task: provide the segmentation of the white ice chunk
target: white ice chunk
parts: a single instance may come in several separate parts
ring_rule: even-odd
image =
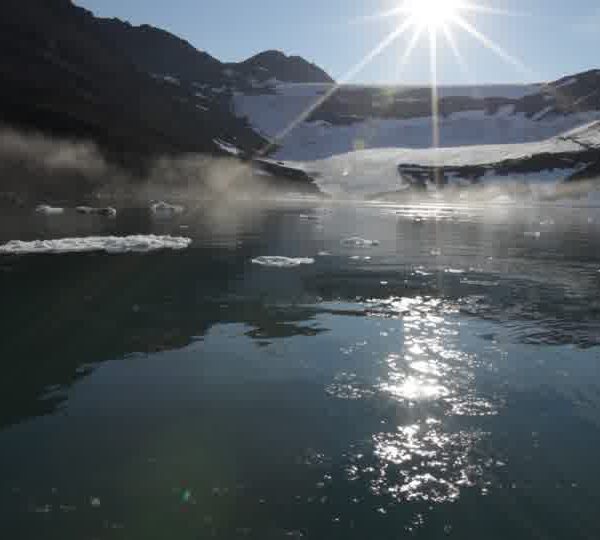
[[[0,246],[0,255],[52,254],[97,252],[102,251],[111,254],[116,254],[134,252],[141,253],[166,249],[179,250],[187,248],[192,242],[191,238],[166,236],[144,235],[134,235],[122,237],[107,236],[103,237],[93,237],[67,238],[48,240],[22,241],[14,240]]]
[[[185,211],[184,207],[179,205],[172,205],[165,202],[161,201],[151,205],[151,210],[153,214],[161,216],[171,216],[181,214]]]
[[[346,247],[368,248],[379,245],[379,241],[366,239],[359,237],[352,237],[341,240],[341,244]]]
[[[97,208],[86,206],[76,206],[76,212],[81,214],[90,215],[97,215],[109,217],[116,217],[117,211],[114,207]]]
[[[268,267],[281,268],[292,268],[304,265],[309,265],[315,262],[313,258],[291,258],[280,256],[263,256],[252,259],[252,263],[255,264]]]
[[[36,212],[41,214],[48,215],[62,215],[64,212],[64,208],[57,207],[53,207],[48,205],[38,205],[36,208]]]

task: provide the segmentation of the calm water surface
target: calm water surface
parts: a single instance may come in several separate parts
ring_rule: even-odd
[[[143,211],[122,212],[115,221],[69,214],[52,218],[8,214],[0,217],[0,239],[143,233],[186,235],[195,240],[188,251],[124,255],[96,254],[0,258],[0,518],[3,538],[37,539],[397,539],[401,538],[518,539],[600,539],[600,533],[600,211],[560,209],[419,209],[424,220],[414,220],[415,209],[359,207],[295,208],[289,205],[257,212],[200,210],[169,221],[154,221]],[[267,255],[314,258],[316,263],[287,270],[253,265],[252,258]],[[340,242],[351,235],[380,241],[370,248],[351,248]]]

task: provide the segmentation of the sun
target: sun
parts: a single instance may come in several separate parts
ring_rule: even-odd
[[[444,39],[457,62],[458,66],[468,79],[473,77],[459,49],[454,36],[455,31],[461,32],[473,38],[491,52],[529,78],[539,79],[525,64],[479,30],[469,16],[475,14],[512,16],[518,13],[498,8],[487,4],[497,0],[484,0],[486,4],[480,4],[478,0],[385,0],[396,4],[395,8],[365,16],[355,20],[352,24],[390,19],[397,22],[392,31],[341,77],[337,82],[317,98],[282,130],[261,150],[260,155],[265,154],[305,121],[337,92],[343,84],[348,84],[370,63],[401,38],[408,38],[403,47],[403,52],[399,60],[399,72],[405,67],[423,37],[427,41],[430,55],[432,139],[433,146],[438,148],[440,137],[439,119],[440,115],[438,84],[438,46]]]
[[[454,21],[460,13],[466,6],[465,2],[461,0],[407,0],[403,5],[401,9],[402,13],[411,17],[418,26],[431,29],[438,29],[443,26]]]

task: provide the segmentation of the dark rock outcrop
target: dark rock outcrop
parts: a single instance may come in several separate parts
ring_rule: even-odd
[[[415,164],[399,164],[398,172],[403,181],[414,190],[424,190],[428,184],[435,185],[439,188],[458,181],[464,184],[478,184],[486,174],[496,177],[506,177],[539,173],[545,171],[556,171],[557,177],[562,177],[565,182],[581,180],[586,180],[600,176],[600,148],[594,149],[590,148],[575,152],[545,153],[534,154],[517,159],[512,159],[476,165],[452,166],[441,166],[437,167]],[[573,170],[577,172],[564,172]]]
[[[502,87],[499,88],[497,97],[492,96],[480,97],[466,87],[464,96],[457,95],[443,96],[439,99],[438,109],[441,116],[446,117],[454,113],[469,111],[480,111],[487,115],[495,115],[501,107],[512,106],[511,115],[522,113],[529,118],[543,119],[580,112],[600,110],[600,70],[593,70],[545,84],[533,85],[528,95],[516,98],[502,97]],[[345,125],[355,122],[360,122],[367,118],[406,119],[430,117],[432,109],[431,88],[417,87],[409,89],[402,87],[374,87],[346,86],[340,88],[333,96],[311,115],[310,121],[323,120],[335,125]]]

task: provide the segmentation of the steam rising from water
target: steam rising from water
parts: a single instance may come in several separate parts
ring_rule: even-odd
[[[134,163],[136,170],[120,166],[106,159],[94,143],[54,138],[39,134],[26,134],[5,127],[0,132],[0,171],[3,181],[0,191],[0,198],[27,205],[51,201],[105,199],[143,202],[166,199],[186,201],[209,198],[223,202],[235,199],[254,200],[272,191],[273,187],[253,173],[250,165],[230,158],[219,158],[197,154],[175,157],[164,156],[146,164],[140,159]]]
[[[107,160],[93,143],[57,139],[38,134],[25,134],[6,128],[0,131],[0,200],[29,206],[56,201],[73,201],[91,203],[97,199],[117,203],[147,204],[152,201],[167,200],[189,206],[198,201],[209,200],[208,217],[219,227],[233,219],[253,213],[253,208],[264,205],[265,200],[290,198],[284,182],[255,174],[249,164],[230,158],[218,158],[196,154],[179,157],[164,156],[140,167],[136,173]],[[600,201],[596,180],[563,184],[557,182],[528,185],[509,179],[480,186],[461,186],[417,192],[412,190],[380,192],[377,196],[378,187],[398,185],[397,163],[385,170],[365,170],[361,176],[369,189],[358,195],[363,199],[369,197],[375,202],[422,204],[481,205],[501,206],[507,204],[570,200],[578,204]],[[345,201],[353,197],[347,189],[357,182],[342,169],[331,172],[327,187],[332,182],[341,189],[333,192],[337,201]]]

